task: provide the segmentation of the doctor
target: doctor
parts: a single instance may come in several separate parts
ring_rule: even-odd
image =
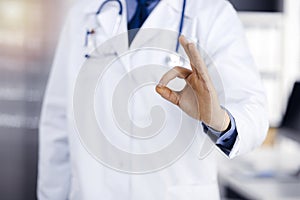
[[[216,144],[220,151],[230,158],[249,152],[261,144],[265,137],[268,126],[265,97],[256,68],[247,47],[242,27],[235,11],[226,0],[187,0],[183,11],[184,0],[149,0],[143,5],[138,1],[132,0],[120,1],[122,13],[119,30],[115,33],[111,34],[116,22],[115,14],[119,12],[118,2],[110,2],[98,16],[99,22],[103,28],[103,33],[96,37],[98,41],[104,42],[116,34],[124,32],[132,28],[156,28],[179,31],[190,38],[196,38],[213,60],[222,81],[224,93],[219,93],[220,89],[215,86],[206,65],[194,44],[187,41],[183,36],[179,40],[190,60],[191,70],[179,66],[166,73],[162,78],[156,90],[163,98],[177,105],[184,111],[203,125],[203,131],[199,135],[200,139],[207,134]],[[38,189],[37,194],[39,199],[132,199],[136,200],[143,199],[219,199],[215,154],[211,154],[203,160],[198,159],[197,154],[199,149],[195,145],[180,159],[171,166],[157,172],[141,175],[132,175],[115,171],[100,164],[88,153],[82,145],[77,135],[72,113],[72,94],[76,78],[82,64],[86,59],[86,48],[83,44],[86,34],[86,27],[95,19],[91,17],[104,0],[86,0],[77,3],[72,9],[68,17],[60,38],[44,101],[40,125]],[[167,84],[176,77],[183,78],[191,87],[184,88],[181,92],[175,92],[168,88]],[[140,37],[137,31],[129,34],[129,44]],[[184,20],[182,28],[178,27],[181,16]],[[196,99],[191,98],[191,89],[196,93]],[[218,101],[220,96],[224,97],[226,103]]]

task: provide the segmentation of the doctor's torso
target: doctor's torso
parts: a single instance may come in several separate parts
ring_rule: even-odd
[[[139,174],[124,173],[110,168],[98,162],[84,146],[77,132],[72,106],[74,88],[78,74],[86,62],[85,53],[92,50],[84,46],[86,30],[95,26],[95,18],[93,14],[102,1],[89,1],[83,3],[79,3],[72,8],[66,24],[65,31],[68,35],[66,45],[67,52],[64,52],[64,56],[67,61],[66,72],[67,97],[69,104],[67,115],[68,123],[69,148],[71,160],[71,174],[70,199],[159,199],[219,199],[219,194],[217,185],[216,166],[214,158],[215,152],[211,153],[203,159],[198,158],[204,141],[208,139],[199,127],[193,141],[185,153],[172,164],[154,172]],[[149,111],[154,105],[159,104],[166,109],[166,133],[146,140],[137,140],[125,136],[119,137],[118,134],[123,134],[117,129],[112,128],[114,122],[110,120],[111,106],[111,97],[118,82],[125,74],[143,65],[156,63],[163,64],[165,59],[160,53],[154,54],[144,52],[140,55],[136,54],[127,58],[127,68],[117,66],[103,76],[100,89],[95,97],[97,103],[95,104],[97,120],[101,122],[109,140],[117,146],[129,151],[138,152],[151,152],[164,147],[168,143],[174,140],[176,132],[180,123],[180,110],[161,99],[154,92],[154,88],[149,87],[136,93],[128,105],[130,118],[139,126],[151,123]],[[222,0],[207,1],[197,0],[188,2],[184,19],[183,34],[198,43],[205,48],[207,35],[212,25],[209,19],[216,18],[218,13],[214,9],[213,1],[217,7],[226,6]],[[162,0],[152,12],[142,27],[143,28],[161,29],[178,32],[182,1]],[[108,4],[99,15],[97,19],[101,25],[96,36],[97,46],[114,37],[110,32],[113,28],[118,14],[118,8],[112,4]],[[124,12],[117,35],[127,32],[126,9],[126,3],[122,1]],[[147,40],[139,32],[134,40],[139,41]],[[120,48],[128,49],[128,43],[124,42]],[[133,41],[133,45],[137,46],[141,43]],[[170,50],[175,46],[171,41]],[[146,76],[158,76],[150,73]],[[140,46],[147,46],[146,42]]]

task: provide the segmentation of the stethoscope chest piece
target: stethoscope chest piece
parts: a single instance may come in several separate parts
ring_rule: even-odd
[[[183,66],[184,64],[184,60],[180,55],[174,54],[172,54],[166,57],[166,62],[168,66],[172,67],[179,66]]]

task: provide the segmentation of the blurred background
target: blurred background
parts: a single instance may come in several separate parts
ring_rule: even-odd
[[[267,92],[269,104],[269,118],[271,126],[267,139],[262,147],[248,155],[229,162],[220,157],[223,166],[219,171],[220,183],[223,199],[300,199],[300,180],[299,176],[300,162],[300,91],[300,87],[297,82],[300,78],[300,0],[230,0],[238,11],[245,28],[249,45],[261,74],[262,79]],[[41,105],[46,84],[60,30],[70,6],[75,0],[54,0],[50,1],[40,0],[0,0],[0,157],[1,161],[0,170],[0,199],[36,199],[35,194],[37,171],[38,127]]]
[[[35,199],[38,141],[38,127],[41,105],[46,84],[60,30],[65,16],[72,1],[64,0],[53,0],[49,1],[41,0],[0,0],[0,109],[0,195],[0,199],[6,200],[15,199]]]

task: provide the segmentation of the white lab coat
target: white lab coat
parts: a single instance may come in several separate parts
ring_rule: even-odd
[[[118,172],[106,167],[95,160],[82,145],[76,131],[72,112],[72,100],[75,81],[81,66],[85,60],[83,55],[87,52],[83,44],[86,30],[92,22],[90,16],[104,0],[85,0],[77,4],[72,8],[62,32],[45,96],[40,124],[38,188],[37,194],[39,199],[89,199],[130,199],[134,200],[173,199],[219,199],[216,165],[214,152],[202,160],[198,158],[199,146],[206,136],[201,129],[189,150],[174,164],[162,170],[152,173],[141,175],[132,175]],[[206,51],[213,61],[217,71],[221,78],[224,91],[216,86],[220,98],[225,100],[221,103],[232,115],[235,119],[238,133],[238,137],[229,157],[231,158],[250,151],[261,144],[265,137],[268,126],[266,108],[266,100],[258,74],[248,49],[242,27],[235,11],[226,0],[187,0],[185,19],[183,30],[183,34],[190,38],[194,38]],[[162,28],[177,31],[182,7],[182,0],[162,0],[144,23],[143,28]],[[109,39],[115,21],[118,8],[108,5],[104,12],[100,13],[99,20],[107,34],[100,35],[98,39],[100,42]],[[126,31],[127,22],[124,16],[118,33]],[[124,13],[126,17],[126,0],[122,0]],[[213,78],[215,71],[210,71]],[[143,63],[146,59],[138,62]]]

